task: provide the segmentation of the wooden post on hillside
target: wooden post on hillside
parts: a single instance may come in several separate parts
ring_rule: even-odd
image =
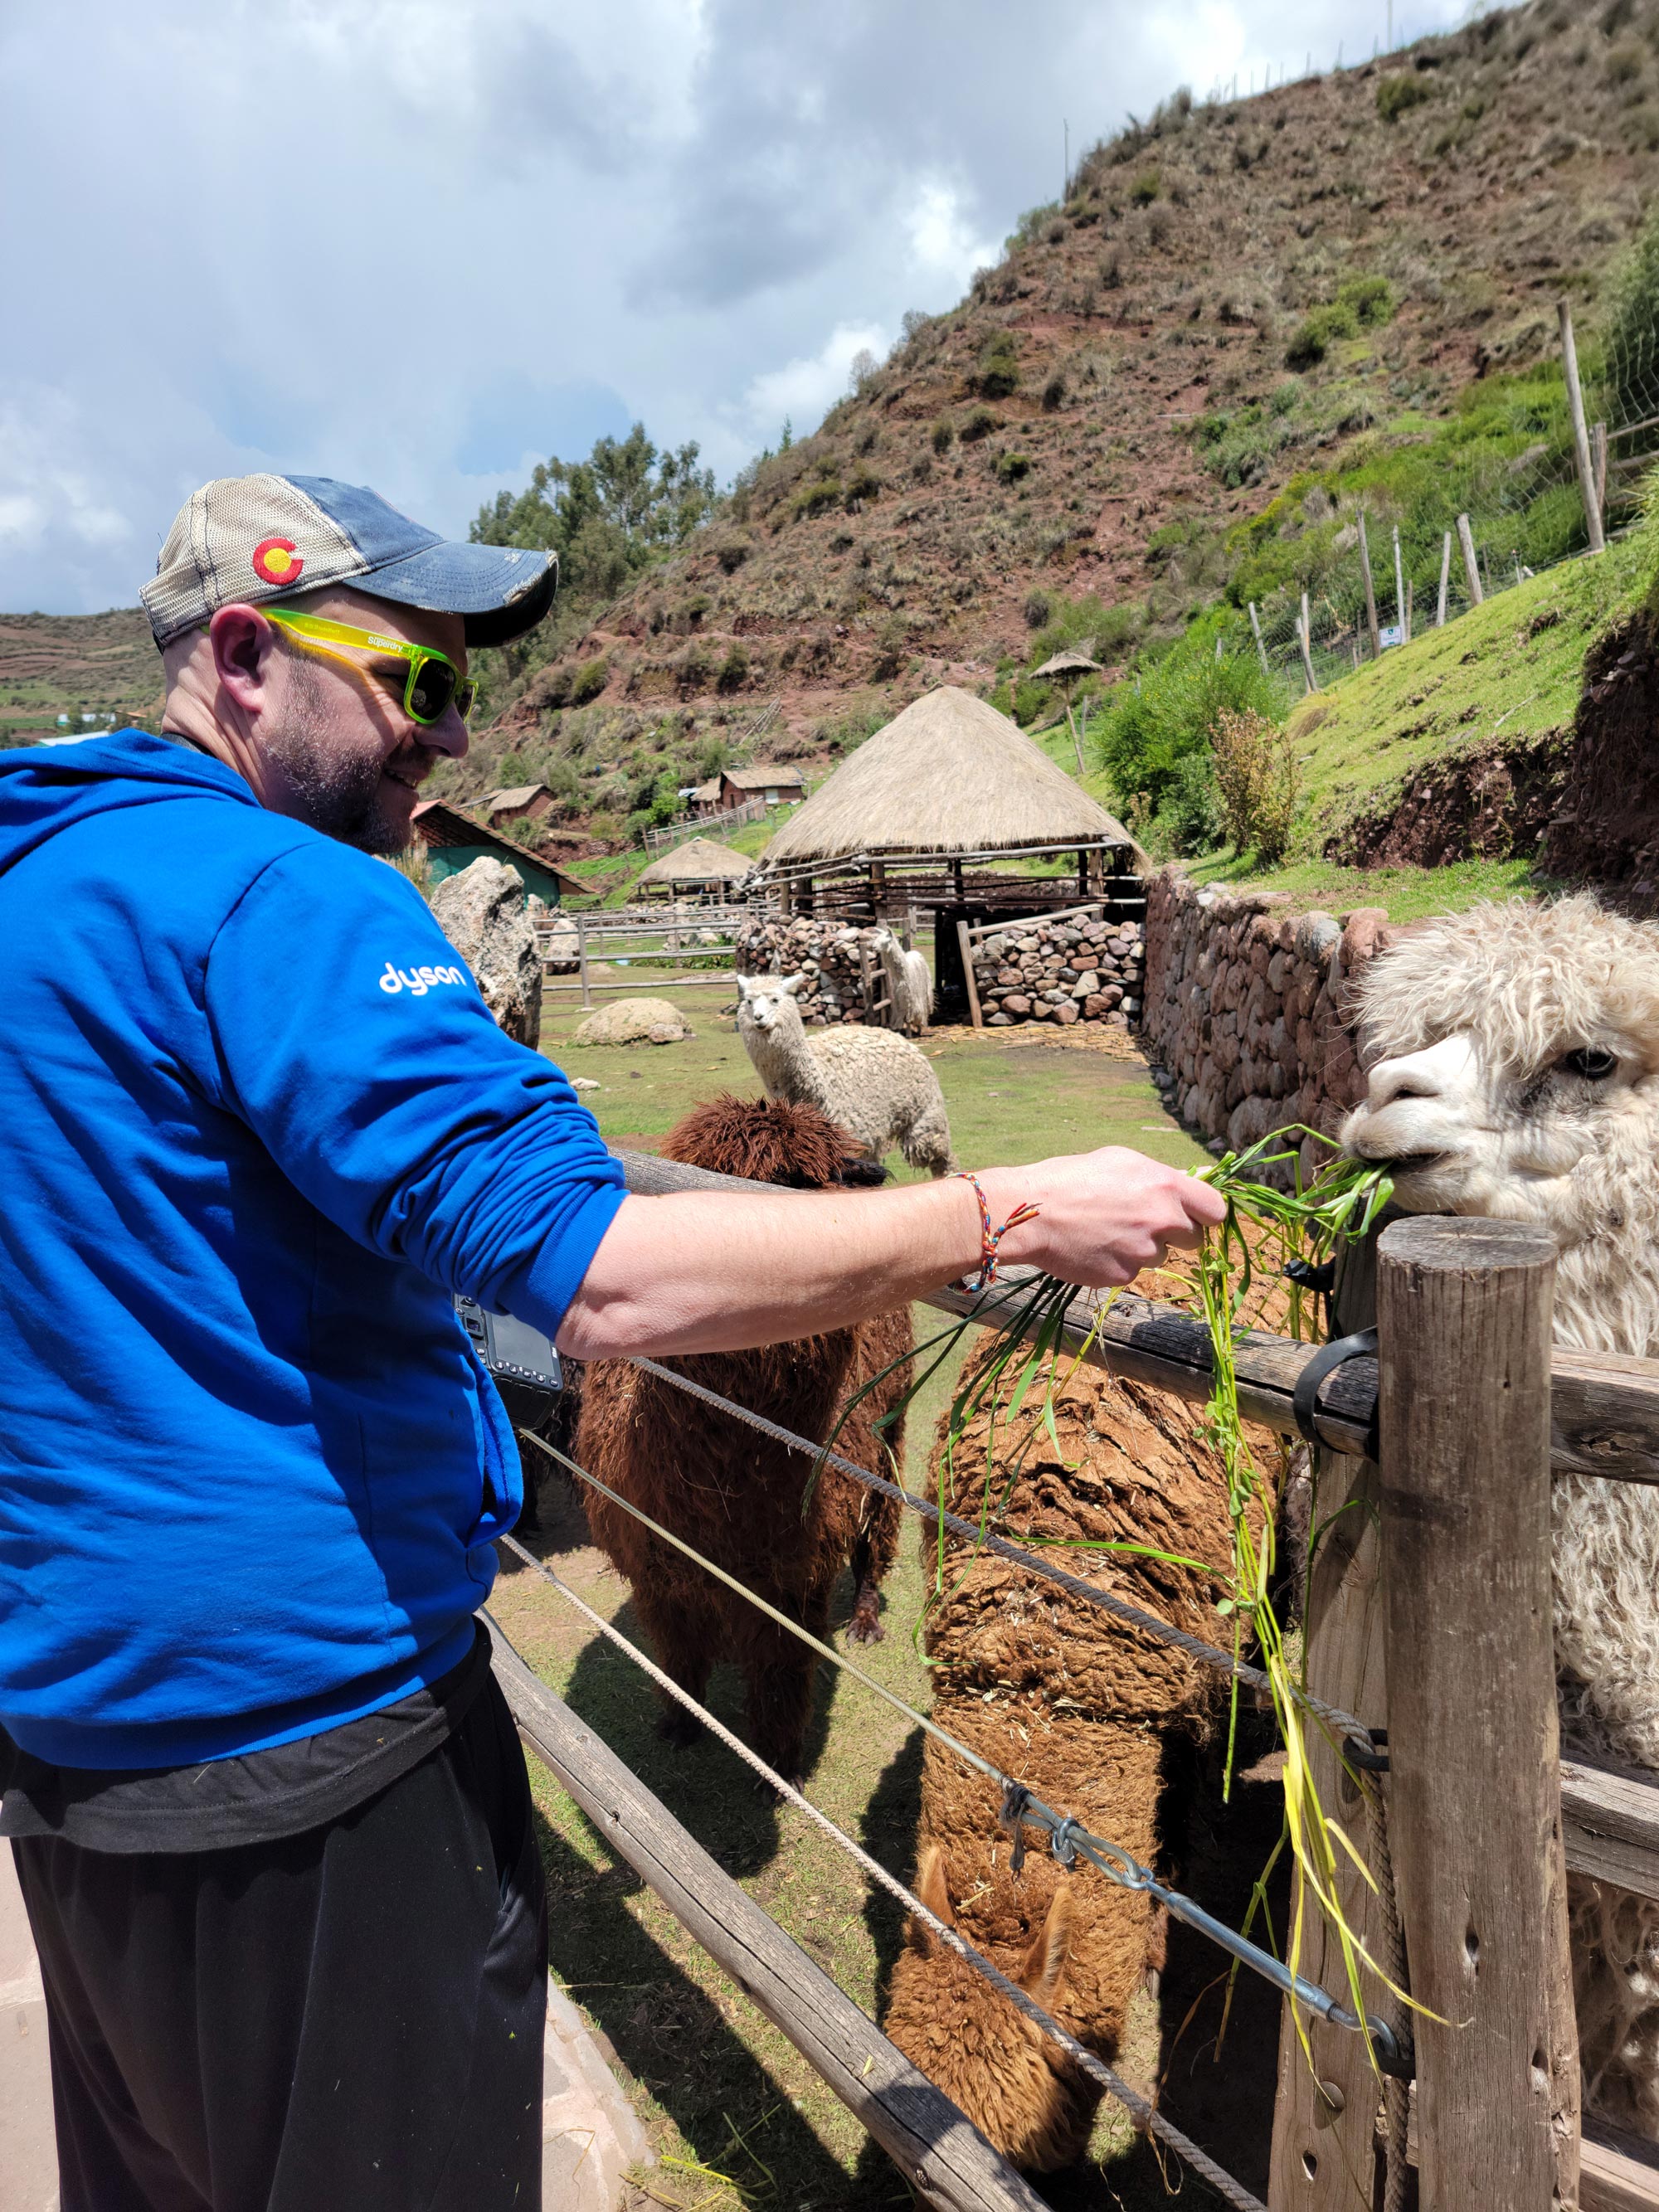
[[[965,918],[959,916],[957,922],[957,931],[963,968],[964,981],[972,1025],[977,1030],[984,1026],[973,968],[973,950]]]
[[[1409,641],[1409,621],[1403,575],[1399,531],[1396,524],[1392,533],[1394,566],[1396,597],[1396,624],[1400,633],[1400,641],[1402,644]]]
[[[579,915],[575,918],[578,938],[579,959],[578,963],[580,990],[580,1002],[584,1010],[591,1008],[592,1001],[590,988],[586,917]]]
[[[1449,531],[1444,533],[1436,619],[1436,628],[1443,627],[1446,621],[1452,539],[1452,533]]]
[[[1369,552],[1365,515],[1362,507],[1358,516],[1358,537],[1363,573],[1367,623],[1373,659],[1379,659],[1382,652],[1372,572]]]
[[[1590,441],[1596,509],[1598,514],[1605,518],[1608,447],[1607,427],[1603,421],[1591,426]]]
[[[1252,629],[1261,667],[1265,675],[1271,673],[1263,641],[1256,605],[1253,600],[1248,603]]]
[[[1304,591],[1301,596],[1300,617],[1297,635],[1307,693],[1310,694],[1319,688],[1316,680],[1310,654],[1310,608],[1308,593]]]
[[[1565,374],[1578,477],[1585,514],[1589,552],[1598,553],[1605,548],[1601,505],[1596,495],[1595,481],[1579,379],[1571,312],[1565,298],[1557,303]]]
[[[1483,605],[1484,594],[1468,514],[1462,514],[1457,517],[1456,526],[1471,607]]]
[[[1378,1241],[1382,1556],[1387,1610],[1390,1767],[1386,1789],[1390,1849],[1414,2001],[1419,2191],[1430,2212],[1545,2212],[1578,2203],[1579,2075],[1568,1943],[1553,1627],[1550,1499],[1552,1316],[1556,1247],[1547,1232],[1516,1222],[1419,1217],[1393,1223]]]
[[[1314,2063],[1310,2069],[1286,2006],[1282,2014],[1268,2200],[1272,2212],[1372,2212],[1376,2166],[1376,2123],[1381,2094],[1361,2037],[1317,2021],[1304,2021]],[[1352,1712],[1370,1728],[1386,1729],[1389,1722],[1377,1516],[1381,1474],[1375,1463],[1319,1449],[1317,1508],[1322,1529],[1309,1571],[1304,1604],[1307,1683],[1313,1693]],[[1322,1802],[1361,1846],[1366,1825],[1364,1804],[1321,1729],[1307,1729],[1310,1766]],[[1370,1325],[1375,1317],[1375,1243],[1369,1241],[1342,1254],[1336,1297],[1336,1330],[1346,1334]],[[1346,1986],[1341,1951],[1321,1915],[1311,1911],[1299,1970],[1308,1978],[1340,1994]],[[1350,1924],[1370,1947],[1380,1940],[1376,1899],[1357,1870],[1345,1863],[1339,1875],[1340,1895]]]
[[[1406,580],[1406,597],[1404,628],[1405,633],[1404,642],[1410,643],[1413,634],[1413,580],[1408,575]]]

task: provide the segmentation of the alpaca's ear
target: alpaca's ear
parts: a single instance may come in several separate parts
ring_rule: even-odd
[[[740,1000],[746,1000],[751,994],[752,985],[749,976],[740,973],[737,977],[738,994]]]
[[[1071,1947],[1073,1906],[1069,1886],[1063,1886],[1055,1892],[1042,1927],[1030,1948],[1016,1978],[1020,1986],[1045,2009],[1050,2009],[1064,1974]]]
[[[925,1846],[920,1858],[914,1887],[915,1897],[946,1926],[954,1929],[957,1924],[949,1894],[944,1853],[936,1844]],[[930,1955],[939,1947],[934,1931],[912,1916],[909,1927],[910,1941],[926,1955]]]
[[[783,980],[779,988],[784,993],[793,996],[799,993],[805,985],[808,980],[805,973],[802,971]]]

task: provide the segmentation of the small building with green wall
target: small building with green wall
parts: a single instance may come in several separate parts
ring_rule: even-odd
[[[491,858],[514,868],[529,891],[556,908],[565,896],[590,896],[592,887],[440,800],[422,802],[414,811],[413,825],[426,848],[432,881],[435,884],[461,871],[479,858]]]

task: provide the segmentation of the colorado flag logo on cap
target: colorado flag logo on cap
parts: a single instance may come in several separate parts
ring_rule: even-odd
[[[252,558],[252,565],[257,575],[266,583],[279,586],[289,585],[299,576],[305,564],[292,540],[283,537],[270,537],[264,540],[255,548]]]

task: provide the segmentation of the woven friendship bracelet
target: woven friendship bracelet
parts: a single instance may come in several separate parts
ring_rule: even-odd
[[[1000,1243],[1007,1231],[1036,1218],[1041,1209],[1035,1205],[1022,1202],[999,1228],[993,1230],[988,1203],[977,1177],[969,1171],[957,1170],[955,1178],[969,1182],[977,1199],[981,1226],[981,1266],[976,1278],[963,1277],[963,1290],[976,1293],[983,1291],[997,1281]]]

